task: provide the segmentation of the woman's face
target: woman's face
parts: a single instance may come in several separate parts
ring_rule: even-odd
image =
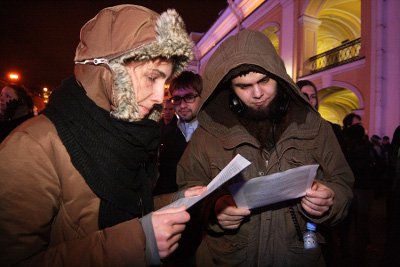
[[[126,67],[131,79],[139,108],[139,114],[141,119],[148,115],[156,104],[162,104],[164,96],[164,86],[167,80],[171,77],[173,69],[173,65],[171,61],[158,59],[157,60],[142,62],[132,62],[127,64]]]
[[[13,88],[6,86],[1,90],[0,97],[0,111],[2,114],[5,110],[8,102],[15,99],[18,99],[18,97]]]

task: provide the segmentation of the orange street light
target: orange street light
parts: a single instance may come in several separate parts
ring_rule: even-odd
[[[20,78],[19,74],[14,72],[9,72],[7,76],[9,80],[15,82],[19,80]]]

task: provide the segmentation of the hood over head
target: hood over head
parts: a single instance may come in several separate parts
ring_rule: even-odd
[[[114,118],[127,121],[139,121],[139,113],[132,82],[124,66],[127,60],[143,61],[155,59],[161,57],[173,60],[174,64],[173,75],[175,76],[183,70],[192,58],[193,43],[186,32],[184,22],[175,10],[168,10],[160,15],[149,9],[139,6],[126,4],[106,8],[102,10],[82,27],[80,35],[80,42],[76,49],[74,74],[76,78],[84,87],[88,95],[98,106],[109,111]],[[158,120],[160,115],[158,110],[154,109],[148,117],[154,120]]]
[[[244,64],[255,65],[267,71],[285,82],[294,94],[290,94],[300,101],[308,102],[301,93],[291,78],[287,73],[283,62],[270,41],[267,36],[260,32],[245,29],[234,35],[227,38],[216,50],[207,63],[203,77],[203,95],[204,103],[202,109],[207,109],[207,102],[210,98],[214,94],[219,94],[223,97],[227,97],[228,93],[224,92],[216,91],[217,87],[228,73],[233,69]],[[220,104],[225,103],[228,105],[228,100],[223,102],[220,100]]]

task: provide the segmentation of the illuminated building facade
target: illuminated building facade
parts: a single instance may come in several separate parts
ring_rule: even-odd
[[[206,33],[202,34],[192,33],[192,37],[196,43],[196,58],[189,68],[201,74],[207,61],[221,41],[243,28],[259,30],[268,36],[283,59],[289,75],[295,80],[308,79],[318,85],[319,111],[324,118],[341,125],[345,115],[352,112],[362,116],[364,126],[370,136],[374,134],[391,136],[400,122],[400,29],[397,18],[400,11],[400,1],[394,0],[239,0],[228,1],[229,5]]]

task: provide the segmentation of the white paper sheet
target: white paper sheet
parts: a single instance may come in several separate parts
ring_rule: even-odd
[[[315,177],[319,165],[307,165],[291,169],[286,171],[265,176],[257,177],[244,182],[234,184],[228,187],[233,196],[238,207],[243,207],[251,209],[301,197],[305,195],[306,190],[310,188]]]
[[[181,198],[166,206],[160,209],[162,210],[168,208],[184,206],[188,209],[199,201],[204,198],[210,194],[223,184],[233,177],[245,168],[251,164],[249,161],[239,154],[234,157],[222,171],[207,185],[207,189],[201,196]]]

